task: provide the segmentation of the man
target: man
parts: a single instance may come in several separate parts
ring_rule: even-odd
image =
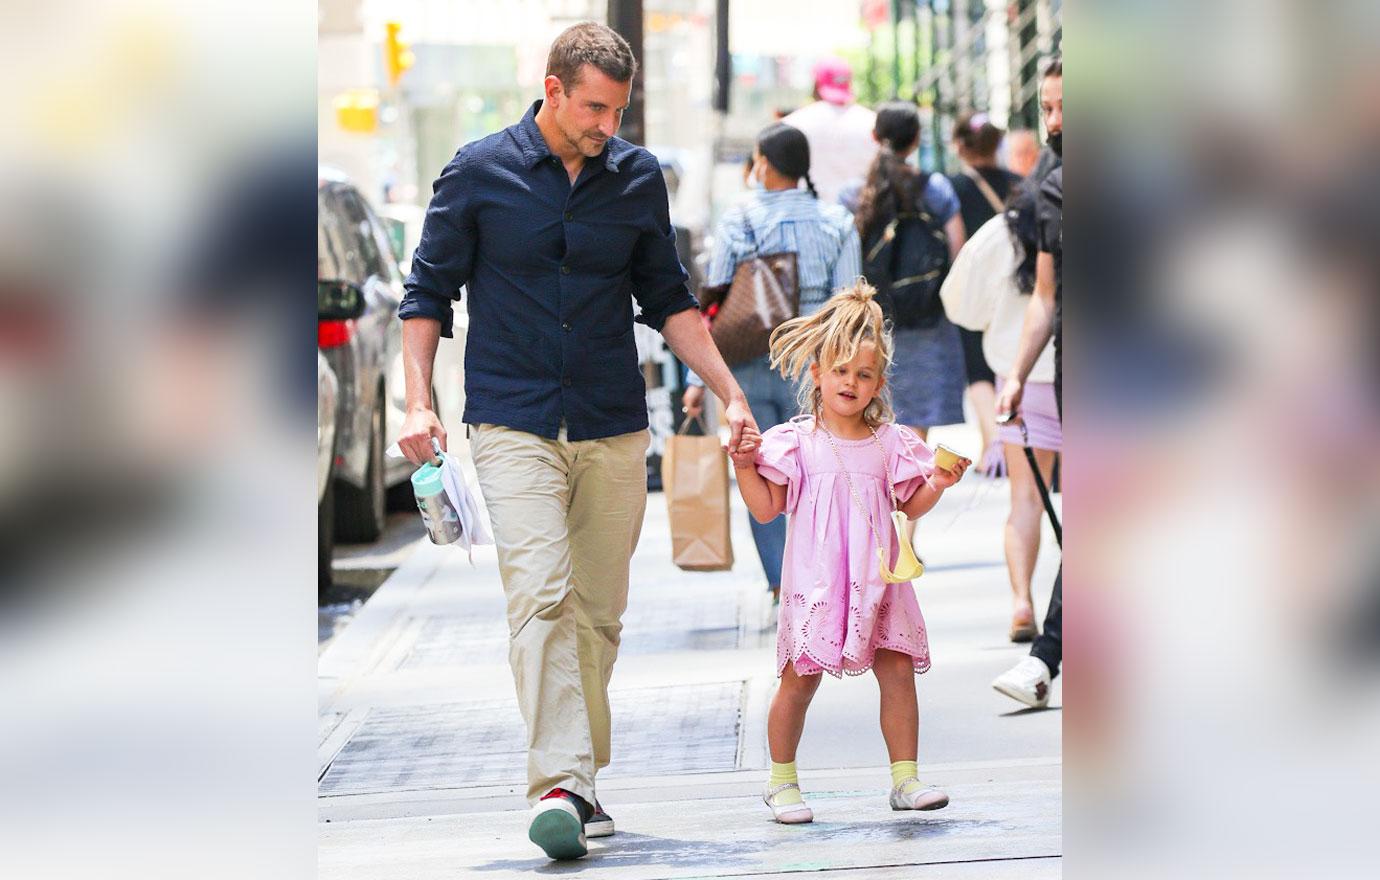
[[[873,111],[854,103],[851,69],[845,60],[829,57],[815,67],[814,101],[780,120],[800,130],[806,135],[812,159],[810,173],[821,201],[827,204],[836,204],[840,193],[846,185],[865,176],[879,148],[873,134],[876,116]]]
[[[1031,182],[1038,185],[1036,284],[1025,317],[1016,361],[997,402],[998,418],[1017,411],[1022,395],[1024,382],[1052,334],[1054,339],[1056,400],[1062,417],[1062,62],[1057,56],[1045,71],[1040,92],[1042,114],[1050,135],[1051,166],[1042,176],[1038,168]],[[1051,680],[1058,674],[1062,659],[1062,564],[1055,582],[1042,632],[1033,642],[1030,655],[992,682],[996,690],[1031,707],[1041,708],[1047,705]],[[1041,166],[1047,165],[1043,156]]]
[[[641,305],[640,321],[662,332],[670,346],[725,403],[733,449],[752,420],[746,401],[705,330],[676,254],[665,183],[652,154],[614,136],[628,101],[637,64],[625,40],[603,25],[585,22],[563,31],[550,50],[543,94],[518,124],[463,147],[437,179],[402,306],[408,410],[399,445],[415,464],[430,458],[432,437],[445,444],[445,431],[430,406],[431,369],[439,336],[452,334],[452,302],[466,285],[470,323],[466,355],[466,412],[475,464],[490,514],[507,602],[511,666],[528,736],[528,800],[534,805],[528,836],[552,858],[577,858],[587,853],[586,837],[613,834],[613,824],[596,798],[595,774],[611,761],[608,691],[627,599],[630,558],[638,540],[646,503],[645,454],[649,441],[645,393],[634,342],[632,301]]]
[[[1062,61],[1060,56],[1055,56],[1047,66],[1041,81],[1040,92],[1041,115],[1047,131],[1047,146],[1041,153],[1035,168],[1028,177],[1037,188],[1049,173],[1062,164]]]

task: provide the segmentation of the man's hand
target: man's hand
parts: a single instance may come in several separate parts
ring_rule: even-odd
[[[739,451],[739,445],[743,437],[745,428],[751,427],[753,435],[758,435],[757,426],[745,399],[740,398],[730,402],[725,409],[725,415],[730,426],[731,434],[728,445],[729,453],[735,453]]]
[[[1001,419],[1009,413],[1018,417],[1017,409],[1020,404],[1023,394],[1023,383],[1013,377],[1008,377],[1003,380],[1001,393],[998,398],[995,409],[997,417]]]
[[[701,416],[703,409],[703,403],[705,391],[703,386],[691,385],[685,389],[683,396],[683,407],[688,419],[697,419]]]
[[[754,426],[745,426],[739,441],[736,451],[728,450],[736,470],[755,466],[756,455],[761,443],[761,438]]]
[[[411,463],[418,466],[433,461],[435,457],[431,442],[432,437],[436,438],[443,452],[447,449],[447,434],[435,412],[429,408],[418,408],[409,411],[405,417],[399,441],[400,449]]]

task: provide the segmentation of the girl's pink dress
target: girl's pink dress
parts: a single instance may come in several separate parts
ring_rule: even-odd
[[[835,676],[863,674],[872,667],[876,650],[882,647],[912,656],[916,674],[928,671],[930,660],[925,624],[911,583],[886,584],[880,577],[873,533],[855,501],[823,429],[816,430],[812,416],[802,416],[765,432],[757,457],[757,469],[764,478],[787,488],[788,535],[783,564],[777,651],[778,676],[790,662],[799,676],[826,671]],[[898,548],[890,517],[891,511],[882,451],[871,437],[862,441],[833,438],[861,502],[866,505],[878,532],[890,545],[889,563],[894,565]],[[902,426],[886,425],[876,429],[902,504],[933,474],[933,454],[914,432]]]

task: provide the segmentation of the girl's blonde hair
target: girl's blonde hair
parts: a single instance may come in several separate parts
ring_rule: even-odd
[[[821,370],[831,370],[852,360],[864,344],[872,344],[877,352],[880,373],[884,377],[889,376],[892,354],[892,343],[880,306],[875,300],[877,290],[860,277],[854,284],[835,293],[818,312],[786,321],[775,329],[770,338],[771,367],[792,382],[799,382],[799,400],[802,413],[818,415],[823,398],[808,369],[810,363],[819,363]],[[894,420],[888,383],[883,383],[881,389],[864,411],[863,417],[867,424],[876,427]]]

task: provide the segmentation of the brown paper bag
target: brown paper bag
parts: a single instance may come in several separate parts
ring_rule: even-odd
[[[690,423],[688,418],[677,435],[668,438],[662,464],[663,490],[667,500],[673,549],[673,562],[681,569],[691,571],[719,571],[732,569],[733,555],[730,536],[728,459],[716,435],[692,436],[685,433]]]

